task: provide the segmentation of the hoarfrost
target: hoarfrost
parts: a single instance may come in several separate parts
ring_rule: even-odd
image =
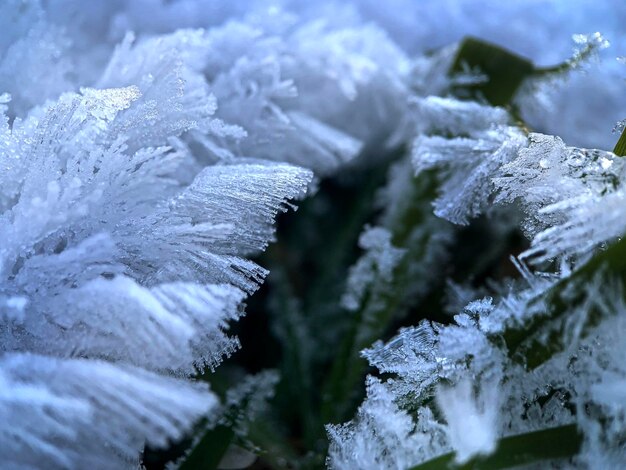
[[[281,3],[301,9],[300,16],[257,2],[227,2],[208,6],[188,1],[105,2],[86,9],[73,0],[8,2],[0,6],[0,240],[0,453],[10,467],[92,468],[133,467],[144,444],[162,446],[182,436],[197,419],[216,409],[217,400],[206,388],[185,378],[201,367],[213,368],[240,343],[227,335],[228,322],[241,317],[244,296],[255,291],[267,272],[248,258],[272,242],[275,215],[291,206],[284,201],[304,196],[313,174],[291,162],[327,175],[361,156],[370,161],[413,140],[412,158],[394,166],[382,201],[388,205],[377,228],[367,229],[360,241],[366,252],[351,273],[343,303],[350,311],[362,303],[367,288],[380,300],[402,262],[404,278],[416,281],[397,295],[418,297],[453,236],[451,227],[428,213],[431,169],[440,180],[434,214],[460,225],[502,203],[519,205],[528,216],[523,226],[532,246],[520,256],[535,263],[559,259],[559,269],[534,274],[520,264],[524,280],[499,297],[469,302],[447,326],[424,322],[362,352],[375,368],[395,376],[385,382],[369,377],[366,399],[352,423],[327,427],[332,441],[328,464],[335,468],[406,468],[455,449],[458,462],[492,450],[501,436],[577,422],[585,440],[579,462],[609,466],[623,464],[624,307],[618,281],[604,270],[575,285],[583,301],[551,319],[550,294],[570,303],[573,287],[561,295],[557,289],[584,270],[584,262],[624,235],[624,163],[609,152],[568,147],[560,138],[521,131],[503,109],[445,98],[414,95],[446,94],[454,83],[482,79],[474,74],[446,77],[456,46],[414,60],[380,27],[362,20],[375,17],[405,46],[419,51],[477,33],[547,63],[563,60],[564,42],[552,47],[565,28],[586,26],[590,18],[611,30],[619,44],[625,10],[606,0],[567,9],[569,21],[564,21],[561,1],[508,4],[489,0],[477,16],[475,1],[414,4],[395,0],[391,9],[366,0],[356,5]],[[590,76],[575,75],[566,86],[545,91],[546,100],[533,103],[523,91],[517,97],[523,113],[544,131],[562,130],[567,141],[607,147],[608,138],[600,130],[623,100],[616,69],[601,62]],[[505,333],[534,323],[541,325],[516,348],[522,354],[530,344],[567,346],[531,371],[511,359]],[[266,394],[275,377],[243,382],[239,392]],[[421,223],[407,234],[401,224],[408,207],[420,213]],[[596,35],[577,38],[593,49],[603,48],[605,40]],[[233,15],[241,18],[210,29],[188,29],[214,26]],[[420,177],[411,179],[410,163]]]
[[[201,385],[157,375],[137,368],[89,359],[60,359],[28,353],[8,353],[0,358],[0,412],[4,430],[0,445],[4,464],[12,468],[39,468],[43,461],[48,469],[132,467],[138,465],[138,454],[146,442],[161,447],[167,444],[168,440],[182,437],[189,424],[216,406],[217,398]]]
[[[50,468],[122,468],[136,465],[143,445],[161,447],[184,436],[194,422],[217,407],[217,400],[206,388],[186,379],[200,369],[213,368],[240,346],[227,332],[229,322],[242,316],[242,299],[257,288],[267,271],[246,258],[264,249],[273,238],[275,215],[292,207],[286,200],[304,196],[313,173],[287,164],[233,159],[207,168],[192,150],[199,140],[227,153],[222,144],[245,136],[241,128],[215,118],[217,104],[204,77],[195,69],[201,35],[183,32],[168,37],[149,39],[134,45],[131,35],[118,47],[95,87],[81,87],[78,92],[53,74],[65,72],[61,62],[45,79],[34,73],[27,80],[0,72],[0,85],[13,93],[2,95],[0,223],[0,321],[2,390],[0,448],[9,467],[28,468],[47,462]],[[13,54],[24,54],[45,69],[48,48],[56,47],[38,32],[48,27],[43,12],[38,10],[34,30],[27,26],[9,45],[0,68],[10,66]],[[176,46],[191,45],[183,59],[176,57]]]
[[[435,168],[442,169],[441,176],[440,197],[434,201],[435,214],[457,224],[467,224],[469,220],[484,211],[494,190],[491,178],[496,175],[500,167],[514,158],[518,149],[526,144],[526,137],[518,128],[508,125],[508,117],[502,109],[447,99],[427,98],[419,105],[418,112],[429,125],[414,141],[412,152],[413,164],[417,175],[427,170]],[[450,132],[461,137],[443,137]]]

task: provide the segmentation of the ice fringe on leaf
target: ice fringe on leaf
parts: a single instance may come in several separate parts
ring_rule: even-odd
[[[428,125],[414,141],[412,152],[415,170],[418,175],[426,170],[440,168],[443,181],[440,187],[440,197],[434,201],[435,214],[457,224],[467,224],[470,218],[478,216],[486,207],[494,187],[491,179],[496,171],[515,156],[516,151],[527,142],[524,134],[516,127],[511,126],[506,112],[502,109],[485,106],[470,102],[462,102],[447,98],[429,97],[418,101],[417,113]],[[452,132],[455,137],[443,137]]]
[[[532,258],[535,263],[560,256],[582,256],[600,244],[613,240],[623,234],[626,228],[621,222],[620,209],[623,196],[623,183],[626,172],[624,161],[610,152],[593,149],[582,149],[568,146],[558,137],[530,134],[528,147],[520,150],[516,158],[500,169],[500,174],[494,180],[497,190],[496,202],[519,202],[529,216],[524,224],[524,230],[532,239],[532,247],[524,253],[523,257]]]
[[[380,227],[366,229],[359,239],[359,245],[366,253],[350,271],[345,292],[341,300],[342,306],[348,310],[356,310],[362,303],[368,287],[378,284],[386,287],[391,280],[393,272],[406,250],[395,248],[391,243],[391,235],[388,230]],[[375,294],[369,294],[375,297]]]
[[[409,413],[401,409],[394,403],[396,397],[377,379],[368,376],[367,385],[368,398],[359,409],[356,417],[351,423],[343,425],[328,425],[327,430],[331,441],[327,463],[330,469],[340,469],[356,468],[365,469],[378,469],[385,468],[403,470],[412,467],[429,456],[429,452],[444,452],[449,448],[446,444],[444,430],[434,419],[432,413],[425,409],[419,416],[419,423],[417,427]]]
[[[137,460],[137,452],[147,441],[156,446],[166,445],[169,439],[177,439],[183,436],[189,425],[214,407],[218,403],[207,387],[157,375],[134,367],[87,359],[60,359],[27,353],[23,354],[7,353],[0,358],[0,417],[2,424],[0,435],[0,449],[4,466],[12,468],[47,468],[128,468]]]
[[[596,247],[619,237],[624,230],[619,209],[623,196],[622,182],[626,170],[622,159],[607,151],[569,147],[558,137],[532,133],[526,137],[518,128],[506,125],[507,119],[502,110],[472,103],[431,97],[421,100],[417,112],[427,123],[423,133],[445,134],[452,132],[462,137],[444,137],[437,135],[421,135],[415,139],[413,150],[413,162],[417,175],[428,169],[437,169],[441,179],[440,196],[434,203],[435,214],[458,224],[465,224],[494,204],[518,204],[527,216],[522,226],[533,246],[521,255],[537,263],[562,256],[583,256]]]
[[[2,388],[0,438],[3,459],[14,468],[34,468],[45,462],[48,468],[121,468],[135,466],[144,444],[159,447],[182,437],[195,421],[215,411],[216,399],[207,389],[184,379],[199,369],[212,368],[239,346],[237,340],[227,336],[228,322],[241,316],[244,295],[255,290],[267,271],[245,258],[263,249],[272,239],[275,214],[290,207],[284,201],[304,195],[312,172],[285,164],[239,159],[237,153],[221,165],[203,168],[205,161],[191,150],[199,140],[227,153],[222,143],[245,136],[243,131],[216,118],[216,103],[203,76],[176,58],[174,44],[183,44],[185,34],[166,39],[164,48],[144,49],[140,60],[129,64],[131,39],[123,43],[95,87],[60,94],[55,101],[42,102],[56,94],[41,85],[35,108],[30,94],[18,94],[14,107],[8,94],[1,95],[0,159],[2,186],[0,193],[0,319]],[[36,90],[36,84],[25,81],[23,91]],[[2,74],[0,86],[13,91]],[[33,25],[25,22],[25,35]],[[37,21],[46,21],[38,12]]]

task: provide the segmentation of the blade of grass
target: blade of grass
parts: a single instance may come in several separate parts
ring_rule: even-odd
[[[409,202],[393,218],[393,225],[387,228],[391,231],[393,246],[407,250],[394,270],[391,279],[384,279],[376,276],[368,286],[359,309],[352,313],[353,317],[351,327],[345,336],[328,378],[324,386],[321,416],[325,423],[337,423],[348,419],[354,411],[368,363],[361,357],[360,352],[385,335],[393,320],[399,319],[417,299],[407,299],[407,292],[411,292],[411,284],[416,281],[411,274],[411,268],[424,259],[430,238],[427,234],[414,239],[414,229],[422,225],[427,217],[433,217],[430,203],[423,203],[432,199],[436,185],[435,175],[424,175],[425,178],[412,180],[412,193],[407,195]]]
[[[626,128],[621,134],[618,141],[615,146],[613,150],[614,154],[621,157],[626,156]]]
[[[582,442],[582,438],[575,424],[561,426],[507,437],[500,440],[494,453],[486,457],[477,457],[464,464],[460,465],[454,463],[455,453],[449,453],[413,467],[409,470],[439,470],[443,469],[472,470],[499,470],[551,460],[571,458],[578,453]]]
[[[221,461],[234,437],[234,432],[230,427],[218,425],[214,429],[207,431],[191,452],[180,466],[178,470],[189,470],[202,469],[211,470],[216,469]]]

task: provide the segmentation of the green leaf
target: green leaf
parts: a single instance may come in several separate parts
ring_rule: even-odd
[[[207,431],[191,452],[180,466],[178,470],[187,470],[204,469],[209,470],[216,469],[227,450],[234,437],[234,431],[229,427],[218,424],[214,429]]]
[[[450,76],[470,70],[478,72],[486,76],[487,82],[469,85],[460,85],[455,88],[455,94],[475,99],[485,98],[493,106],[505,106],[512,105],[512,100],[522,84],[527,79],[562,75],[575,69],[588,60],[599,50],[605,47],[607,43],[601,35],[597,34],[591,36],[580,49],[575,50],[573,56],[558,64],[547,67],[536,67],[530,60],[504,48],[484,40],[472,37],[465,38],[461,43],[449,72]]]
[[[389,157],[377,163],[374,168],[347,168],[333,177],[320,182],[320,191],[300,204],[297,213],[287,214],[278,221],[278,242],[269,249],[260,263],[270,269],[270,275],[267,280],[270,288],[264,307],[270,314],[272,332],[281,343],[281,382],[277,391],[279,407],[276,411],[282,422],[287,424],[292,438],[307,449],[319,449],[323,455],[326,442],[325,423],[320,412],[322,388],[315,385],[324,382],[331,362],[341,355],[339,351],[342,336],[350,327],[351,318],[341,310],[338,300],[342,293],[346,271],[358,255],[356,243],[363,226],[374,214],[376,192],[384,183],[389,163],[403,153],[404,149],[392,152]]]
[[[509,104],[524,80],[535,72],[535,68],[531,61],[512,52],[491,43],[472,37],[467,37],[461,44],[449,73],[453,75],[464,72],[468,69],[486,75],[488,80],[482,83],[460,87],[470,92],[471,97],[483,96],[490,104],[497,106],[504,106]]]
[[[613,153],[618,156],[623,157],[621,156],[626,156],[626,129],[621,133],[620,137],[613,150]]]
[[[582,438],[577,429],[576,425],[571,424],[508,437],[501,439],[494,453],[486,457],[477,457],[462,465],[454,464],[455,453],[449,453],[413,467],[409,470],[436,470],[440,469],[477,470],[492,470],[505,469],[549,460],[569,458],[577,454],[581,446]]]
[[[319,434],[313,407],[312,360],[311,356],[313,347],[309,331],[308,324],[301,311],[300,303],[293,294],[289,277],[281,265],[272,266],[271,277],[272,289],[269,304],[271,308],[273,327],[274,333],[279,337],[282,347],[282,356],[280,368],[281,379],[277,392],[286,399],[281,405],[281,413],[285,416],[295,415],[302,428],[303,439],[308,443],[314,442]]]

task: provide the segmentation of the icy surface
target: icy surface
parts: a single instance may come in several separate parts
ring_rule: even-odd
[[[411,157],[395,165],[381,203],[388,206],[378,226],[365,231],[360,242],[366,253],[354,267],[343,302],[348,311],[357,309],[369,288],[375,301],[384,295],[400,265],[405,279],[416,279],[401,295],[420,295],[453,235],[447,220],[462,225],[481,214],[498,217],[493,204],[522,209],[526,217],[522,227],[532,245],[520,256],[535,265],[557,260],[559,268],[541,275],[519,264],[523,281],[498,297],[472,301],[446,326],[425,322],[363,352],[373,366],[395,377],[384,382],[368,378],[368,396],[352,423],[330,427],[332,468],[404,468],[453,450],[458,462],[492,451],[500,436],[577,421],[586,441],[579,462],[609,467],[623,462],[623,330],[621,293],[610,273],[600,271],[581,284],[581,301],[532,337],[539,344],[564,337],[568,346],[532,371],[512,361],[499,335],[545,317],[547,297],[592,257],[624,235],[624,164],[610,152],[568,146],[612,149],[614,123],[624,118],[623,66],[613,59],[622,54],[626,10],[620,2],[523,1],[361,2],[244,1],[216,2],[143,0],[99,2],[88,7],[76,0],[10,1],[0,4],[0,452],[11,468],[31,468],[46,460],[51,468],[134,467],[144,443],[164,447],[217,405],[213,394],[186,378],[202,367],[214,368],[240,344],[227,334],[228,324],[243,315],[242,300],[255,291],[267,272],[249,259],[273,241],[275,216],[290,207],[286,201],[303,197],[314,174],[325,176],[344,166],[374,164],[392,149],[412,147]],[[447,77],[459,40],[469,34],[490,40],[548,66],[568,59],[573,33],[601,31],[618,47],[600,52],[586,75],[577,69],[565,80],[527,83],[515,99],[521,114],[539,135],[518,127],[507,110],[448,98],[452,84],[482,79],[477,73]],[[402,216],[416,194],[422,224],[403,234]],[[439,181],[432,215],[427,197],[431,173]]]

